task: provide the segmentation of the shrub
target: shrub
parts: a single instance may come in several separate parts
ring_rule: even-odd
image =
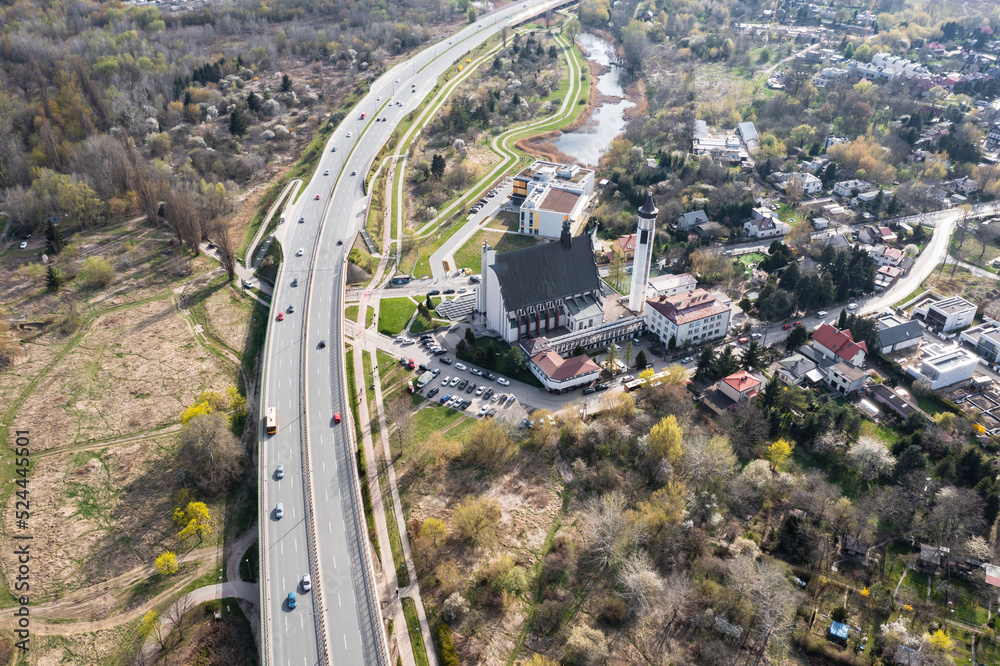
[[[599,618],[611,626],[619,626],[626,620],[628,613],[628,607],[624,600],[614,596],[607,596],[604,600],[601,606]]]
[[[451,627],[445,623],[441,623],[438,627],[437,632],[441,655],[441,661],[444,666],[458,666],[460,664],[454,642]]]
[[[101,288],[106,286],[111,283],[115,275],[114,270],[110,263],[102,257],[93,256],[86,259],[83,263],[78,274],[78,279],[90,287],[95,288]]]
[[[455,592],[448,597],[443,604],[441,614],[443,618],[447,623],[452,624],[460,623],[469,611],[469,603],[460,592]]]
[[[831,616],[831,620],[838,622],[843,623],[847,622],[848,618],[848,612],[845,606],[839,606],[832,611]]]
[[[567,606],[563,602],[556,600],[549,600],[544,602],[539,606],[536,618],[536,625],[541,632],[547,635],[553,634],[560,626],[566,614]]]

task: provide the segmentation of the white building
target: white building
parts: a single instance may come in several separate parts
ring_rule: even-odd
[[[747,121],[739,123],[736,129],[736,133],[741,139],[749,152],[753,152],[760,146],[760,137],[753,123]]]
[[[857,392],[863,385],[867,376],[865,372],[859,368],[847,363],[841,361],[827,368],[827,374],[826,379],[828,384],[834,389],[845,395],[851,395]]]
[[[750,219],[743,224],[744,235],[749,238],[770,238],[783,235],[789,231],[791,227],[774,217],[768,217],[757,219]]]
[[[972,378],[978,366],[979,358],[972,352],[955,345],[932,344],[924,348],[919,367],[915,366],[908,367],[908,373],[917,379],[926,378],[930,381],[931,388],[935,390],[944,387]]]
[[[791,191],[798,187],[801,194],[814,194],[822,192],[823,188],[821,179],[810,173],[795,172],[775,174],[776,186],[787,194],[791,188]]]
[[[719,385],[719,390],[736,403],[741,403],[756,397],[763,383],[759,378],[743,370],[741,370],[724,378]]]
[[[590,357],[585,354],[568,358],[564,358],[549,348],[545,338],[535,338],[529,345],[521,344],[522,350],[526,357],[526,365],[548,391],[562,393],[592,383],[599,378],[601,369]]]
[[[663,345],[669,347],[670,340],[674,338],[675,346],[698,343],[724,336],[728,329],[731,311],[730,307],[708,292],[702,289],[696,289],[692,292],[670,296],[663,296],[647,301],[644,316],[648,330],[657,335]]]
[[[506,342],[515,342],[524,337],[575,332],[601,325],[604,314],[602,288],[595,261],[591,234],[573,237],[567,220],[560,240],[500,254],[484,242],[482,250],[482,281],[477,293],[476,308],[485,319],[488,328],[498,333]]]
[[[841,181],[834,184],[833,193],[841,197],[850,198],[862,193],[872,190],[872,185],[866,181],[855,179],[850,180]]]
[[[855,342],[850,330],[840,330],[824,322],[812,334],[813,349],[820,353],[824,357],[836,361],[844,361],[856,367],[863,365],[868,350],[865,342]]]
[[[644,204],[638,211],[638,222],[636,235],[633,266],[628,308],[637,315],[641,316],[645,305],[646,287],[648,281],[652,256],[656,217],[658,211],[649,193]]]
[[[914,309],[913,316],[922,318],[928,325],[936,328],[946,333],[970,326],[973,322],[977,309],[975,305],[960,297],[954,296],[942,300],[919,303]]]
[[[511,201],[519,205],[519,233],[555,238],[560,238],[563,223],[569,221],[572,227],[580,222],[594,187],[594,171],[575,165],[558,164],[539,160],[513,177]]]
[[[906,256],[903,250],[888,247],[882,244],[878,244],[870,248],[869,253],[877,267],[889,266],[894,267],[898,267]]]
[[[697,282],[693,275],[686,273],[681,274],[668,274],[650,278],[647,285],[647,294],[649,298],[657,299],[661,296],[673,296],[677,294],[692,292],[697,286]]]

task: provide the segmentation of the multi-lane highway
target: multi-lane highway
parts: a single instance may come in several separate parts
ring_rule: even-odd
[[[568,0],[534,0],[493,12],[385,72],[330,138],[314,173],[279,235],[285,257],[275,287],[264,357],[261,415],[271,406],[277,408],[278,432],[268,437],[261,423],[260,476],[262,659],[263,664],[388,664],[378,593],[375,589],[354,459],[354,432],[347,403],[342,326],[345,257],[363,220],[366,199],[361,182],[372,161],[401,118],[434,90],[440,76],[469,51],[502,29],[562,4]],[[303,590],[302,576],[311,573],[312,590]],[[296,608],[289,607],[289,593],[295,593]],[[281,503],[284,517],[277,518],[276,506]],[[283,478],[277,479],[277,465],[283,465]]]

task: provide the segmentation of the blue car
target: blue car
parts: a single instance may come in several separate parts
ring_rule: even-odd
[[[440,398],[439,403],[440,404],[444,404],[449,401],[451,397],[450,394],[445,394]]]
[[[294,592],[289,592],[287,600],[288,605],[289,609],[295,609],[296,605],[296,597]]]

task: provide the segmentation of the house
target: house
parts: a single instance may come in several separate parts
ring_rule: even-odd
[[[755,238],[760,239],[781,236],[789,231],[791,227],[774,217],[767,217],[759,219],[750,219],[743,224],[744,235],[750,238]]]
[[[709,222],[708,218],[704,210],[697,210],[682,214],[677,219],[677,229],[681,231],[689,231],[693,226]]]
[[[590,357],[584,354],[565,359],[559,354],[547,347],[547,340],[543,337],[521,342],[527,358],[526,365],[532,373],[550,392],[561,393],[590,384],[599,378],[601,369]],[[522,343],[531,343],[527,347]]]
[[[699,237],[706,238],[715,238],[722,237],[727,235],[727,229],[717,222],[709,221],[694,225],[688,230],[696,233]]]
[[[950,548],[946,547],[936,547],[925,544],[920,544],[919,565],[925,570],[935,571],[941,567],[947,566],[948,559],[950,558]]]
[[[778,367],[777,371],[781,381],[787,385],[796,386],[809,381],[808,374],[812,371],[816,370],[817,364],[812,360],[798,353],[787,357],[778,361]]]
[[[974,347],[977,354],[989,363],[994,364],[1000,362],[1000,324],[987,320],[991,322],[972,327],[960,333],[960,341]]]
[[[866,225],[859,231],[858,238],[861,242],[871,245],[884,244],[893,244],[898,241],[898,237],[889,227],[872,225]]]
[[[693,291],[697,286],[697,282],[693,275],[686,273],[680,274],[670,274],[653,277],[648,280],[647,289],[647,295],[651,298],[658,298],[661,296],[672,296]]]
[[[848,625],[839,622],[833,621],[830,626],[827,633],[827,639],[842,646],[847,647],[850,629]]]
[[[723,337],[728,331],[731,308],[714,295],[700,288],[689,292],[647,300],[644,315],[647,329],[658,337],[664,346],[669,348],[672,340],[675,347]]]
[[[636,234],[630,234],[617,238],[612,243],[612,247],[608,254],[609,261],[613,261],[615,254],[623,255],[625,261],[631,261],[634,259],[636,243],[637,238]]]
[[[856,367],[860,367],[864,362],[868,350],[865,342],[858,343],[854,341],[851,332],[847,330],[842,331],[824,322],[812,333],[813,348],[824,357],[835,361],[844,361]]]
[[[738,404],[752,399],[756,397],[760,388],[763,384],[762,380],[743,370],[737,372],[722,379],[720,385],[721,392]]]
[[[885,245],[877,244],[868,251],[877,267],[899,267],[905,257],[905,253],[899,249],[888,247]]]
[[[845,395],[852,395],[858,392],[862,388],[867,377],[866,373],[859,368],[844,362],[839,362],[827,368],[827,383],[835,390]]]
[[[753,152],[759,147],[760,139],[758,132],[752,122],[740,122],[736,129],[737,134],[743,142],[748,152]]]
[[[916,346],[920,343],[923,331],[917,321],[904,319],[894,314],[886,314],[879,317],[876,323],[879,335],[879,351],[884,354]]]
[[[987,135],[986,146],[988,150],[993,150],[1000,146],[1000,123],[995,123],[990,129]]]
[[[843,556],[858,560],[867,564],[871,547],[867,542],[852,536],[846,535],[841,538],[840,547],[840,552]]]
[[[826,136],[824,142],[824,150],[827,150],[834,145],[842,143],[847,143],[851,140],[846,137],[842,136]]]
[[[838,182],[834,184],[833,193],[838,196],[845,198],[852,198],[861,193],[871,191],[872,185],[866,181],[857,179],[852,179]]]
[[[775,174],[776,187],[788,194],[790,190],[798,189],[799,193],[804,195],[822,192],[822,181],[816,176],[810,173],[794,172]]]
[[[519,233],[554,238],[560,238],[563,223],[569,221],[572,227],[581,222],[584,211],[594,189],[594,171],[577,165],[561,164],[538,160],[514,176],[511,202],[519,207]]]
[[[979,190],[979,186],[978,182],[966,176],[946,182],[944,184],[946,190],[953,193],[959,193],[964,195],[968,195]]]
[[[956,296],[918,304],[913,311],[913,317],[922,317],[927,325],[934,327],[946,333],[967,327],[972,324],[977,310],[976,306],[963,298]]]
[[[871,390],[876,402],[886,405],[904,420],[914,413],[917,413],[917,408],[914,404],[910,402],[908,394],[905,396],[894,390],[884,384],[875,384]]]
[[[886,265],[877,269],[875,279],[875,291],[882,291],[886,289],[902,274],[902,270],[893,266]]]
[[[504,341],[513,343],[524,337],[538,336],[562,329],[573,332],[601,325],[603,321],[603,286],[597,271],[591,235],[572,237],[570,230],[570,221],[566,221],[559,241],[498,254],[495,249],[484,243],[481,250],[481,282],[476,297],[476,308],[485,319],[486,327],[497,332]]]
[[[979,358],[970,351],[956,345],[930,344],[922,349],[923,356],[920,360],[920,366],[910,366],[906,371],[917,380],[924,378],[928,379],[932,390],[952,385],[972,378],[979,364]]]

